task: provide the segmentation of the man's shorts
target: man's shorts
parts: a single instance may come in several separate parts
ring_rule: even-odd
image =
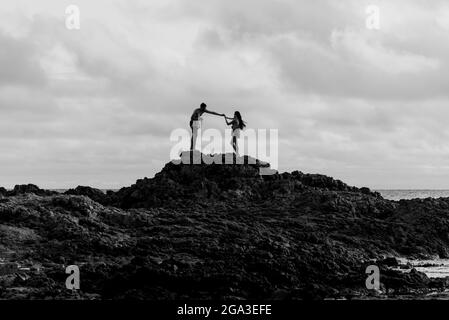
[[[199,121],[193,121],[191,126],[192,128],[192,133],[195,134],[196,134],[201,127],[201,122]]]

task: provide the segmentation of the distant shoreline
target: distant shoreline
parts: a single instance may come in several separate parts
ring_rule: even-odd
[[[388,200],[398,201],[401,200],[421,199],[430,198],[444,198],[449,197],[449,189],[372,189],[373,191],[378,192],[382,195],[382,197]],[[48,189],[42,188],[50,191],[55,191],[61,194],[73,188],[68,188]],[[108,190],[109,191],[116,192],[121,189],[106,189],[94,188],[101,191],[106,194]],[[9,191],[14,189],[6,189]]]
[[[449,189],[376,189],[375,191],[379,192],[385,199],[397,201],[400,200],[407,200],[419,198],[419,199],[432,198],[442,198],[449,197]]]
[[[59,193],[63,193],[74,188],[64,188],[53,189],[41,188],[44,190],[54,191]],[[91,187],[94,189],[100,190],[106,194],[107,190],[108,191],[116,192],[120,190],[121,189],[102,189]],[[11,191],[14,189],[12,188],[6,188],[6,190]]]

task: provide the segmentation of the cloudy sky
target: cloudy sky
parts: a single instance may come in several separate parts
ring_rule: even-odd
[[[449,188],[449,4],[445,1],[403,0],[388,1],[374,0],[315,1],[297,0],[71,0],[17,0],[0,2],[0,185],[7,187],[23,183],[34,183],[47,188],[66,188],[81,184],[105,188],[115,188],[127,185],[144,176],[151,177],[168,161],[171,148],[170,133],[177,128],[188,128],[190,113],[204,100],[210,109],[231,115],[237,107],[250,127],[279,129],[279,171],[297,170],[331,175],[353,185],[381,188]],[[65,8],[72,3],[80,8],[81,30],[67,30]],[[380,10],[380,30],[371,30],[366,27],[367,5],[377,5]],[[205,126],[225,130],[223,119],[205,116]]]

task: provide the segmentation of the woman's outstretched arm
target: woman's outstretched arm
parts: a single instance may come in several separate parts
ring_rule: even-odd
[[[233,122],[233,118],[230,118],[225,115],[223,115],[225,119],[227,125],[231,125]],[[228,119],[232,119],[232,121],[228,122]]]

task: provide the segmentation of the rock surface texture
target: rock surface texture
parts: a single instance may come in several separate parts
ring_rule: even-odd
[[[258,171],[267,164],[257,162],[252,164],[196,164],[168,163],[153,179],[143,178],[130,187],[107,193],[88,187],[78,187],[62,194],[44,190],[32,185],[18,186],[11,191],[0,188],[0,299],[7,299],[229,299],[312,299],[335,298],[422,297],[428,292],[448,288],[445,280],[432,280],[414,269],[408,272],[397,271],[397,261],[390,257],[422,258],[432,256],[449,257],[449,199],[412,200],[395,202],[383,199],[379,194],[368,189],[351,187],[338,180],[321,175],[296,172],[261,176]],[[381,271],[381,289],[374,291],[365,289],[366,266],[377,264]],[[82,289],[73,292],[65,287],[67,265],[79,265]]]

